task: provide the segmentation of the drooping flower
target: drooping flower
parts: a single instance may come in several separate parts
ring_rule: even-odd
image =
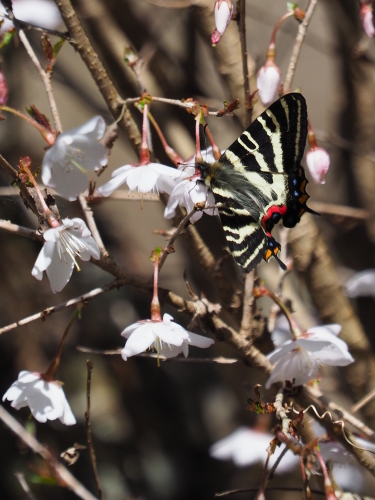
[[[318,146],[314,132],[309,122],[308,127],[308,137],[310,148],[306,156],[306,160],[307,166],[311,175],[313,179],[316,184],[325,184],[326,176],[328,172],[330,164],[330,157],[326,150]]]
[[[198,204],[209,207],[215,207],[215,200],[212,192],[206,185],[197,181],[200,179],[200,175],[195,175],[195,167],[185,167],[184,172],[184,177],[177,183],[170,196],[164,212],[164,217],[169,219],[174,217],[178,205],[182,205],[186,209],[189,214],[197,203]],[[202,211],[198,211],[194,213],[190,220],[193,223],[200,219],[204,212],[209,215],[218,215],[218,211],[217,208],[206,208]]]
[[[154,163],[149,163],[144,165],[126,165],[117,169],[112,173],[112,177],[110,181],[98,188],[98,192],[103,196],[109,196],[116,189],[126,182],[131,191],[137,191],[144,194],[154,191],[159,192],[166,192],[170,193],[173,189],[175,184],[174,179],[181,177],[181,172],[174,168],[162,164]]]
[[[62,19],[59,11],[54,2],[47,0],[13,0],[12,2],[13,12],[16,19],[47,29],[56,29],[61,25]],[[1,31],[4,32],[14,27],[13,23],[9,19],[5,18],[4,22],[1,27]],[[1,2],[0,1],[0,18],[7,13]]]
[[[44,423],[48,420],[54,420],[59,419],[64,425],[72,425],[77,422],[68,403],[61,383],[57,381],[45,381],[39,373],[32,373],[28,371],[20,371],[18,378],[5,393],[2,399],[3,401],[8,400],[12,402],[11,406],[18,410],[26,406],[29,406],[31,413],[37,421]]]
[[[105,129],[105,123],[102,117],[96,116],[81,126],[61,134],[56,138],[56,142],[46,153],[42,165],[42,180],[45,185],[53,188],[63,197],[71,201],[76,200],[78,195],[82,193],[87,189],[88,185],[87,171],[93,171],[107,164],[107,148],[97,141],[103,136]]]
[[[373,38],[375,35],[375,31],[372,5],[369,3],[362,3],[360,9],[360,17],[363,29],[366,34],[369,38]]]
[[[347,296],[353,298],[363,296],[375,296],[375,269],[369,269],[356,273],[346,282],[345,287],[345,291]]]
[[[216,0],[214,7],[214,12],[216,28],[212,34],[211,39],[214,46],[219,42],[221,37],[226,30],[232,17],[233,11],[233,4],[231,0]]]
[[[308,152],[306,156],[306,163],[308,167],[310,173],[313,179],[316,184],[325,184],[326,180],[326,176],[328,172],[330,164],[330,157],[326,150],[319,147],[311,148]]]
[[[167,357],[174,357],[181,353],[186,357],[188,356],[189,345],[204,348],[211,346],[214,342],[213,340],[188,331],[178,324],[174,322],[172,317],[168,314],[164,314],[162,320],[148,320],[135,323],[127,327],[120,335],[128,339],[124,348],[121,354],[123,359],[126,361],[128,357],[144,352],[148,348],[154,349],[159,355]]]
[[[295,385],[302,385],[314,379],[317,379],[319,375],[319,368],[324,365],[337,366],[346,366],[354,361],[345,342],[337,337],[342,328],[340,325],[334,324],[315,327],[310,329],[298,339],[284,342],[281,346],[272,351],[267,357],[274,366],[271,374],[266,384],[268,390],[274,382],[282,382],[295,380]]]
[[[274,100],[278,91],[281,79],[281,73],[279,69],[275,64],[273,59],[267,59],[266,64],[260,68],[257,77],[257,87],[259,96],[261,101],[264,106],[268,107]]]
[[[43,271],[46,271],[53,293],[61,291],[69,281],[73,271],[74,265],[80,270],[77,262],[77,257],[84,261],[88,261],[92,257],[98,260],[100,259],[100,253],[98,245],[92,237],[90,232],[83,220],[78,218],[70,219],[67,218],[62,221],[62,225],[55,228],[48,229],[43,236],[46,242],[39,254],[32,270],[32,274],[37,280],[42,280],[43,275]]]
[[[240,427],[230,435],[218,441],[211,446],[208,453],[214,458],[221,460],[227,460],[232,459],[235,465],[241,467],[249,466],[258,463],[265,463],[267,456],[267,449],[274,438],[273,435],[267,432],[260,432],[247,427]],[[299,464],[299,458],[288,451],[280,463],[276,470],[276,474],[284,474],[290,471]],[[282,452],[284,447],[276,447],[275,453],[270,456],[268,468],[271,468]]]

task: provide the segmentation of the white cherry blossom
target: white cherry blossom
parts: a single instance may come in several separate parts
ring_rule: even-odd
[[[113,172],[110,181],[98,188],[98,192],[103,196],[107,197],[116,189],[126,182],[130,190],[145,194],[154,191],[171,193],[175,184],[174,179],[181,177],[181,172],[177,169],[162,164],[154,163],[150,163],[145,165],[132,165],[128,164],[117,169]]]
[[[12,2],[13,12],[16,19],[47,29],[56,29],[61,25],[62,19],[59,11],[54,2],[47,0],[13,0]],[[1,27],[1,31],[4,32],[14,27],[13,23],[9,19],[5,18],[4,22]],[[0,18],[6,14],[6,10],[0,1]]]
[[[212,191],[203,182],[199,182],[200,176],[195,174],[195,167],[185,167],[183,171],[184,177],[177,183],[170,196],[164,212],[164,217],[169,219],[174,217],[178,205],[184,206],[189,214],[196,204],[204,204],[209,207],[213,207],[215,204],[215,200]],[[197,211],[189,220],[193,223],[200,219],[203,215],[202,211]],[[209,215],[218,215],[218,211],[215,207],[202,210]]]
[[[345,291],[347,296],[353,298],[363,296],[371,296],[375,297],[375,269],[369,269],[354,274],[345,284]]]
[[[61,383],[57,381],[52,381],[48,382],[42,379],[40,374],[27,371],[20,371],[18,378],[5,393],[2,399],[3,401],[7,400],[11,401],[11,406],[18,410],[24,407],[29,406],[31,413],[37,421],[44,423],[48,420],[54,420],[59,419],[64,425],[72,425],[77,422],[68,403]]]
[[[88,178],[86,174],[87,171],[93,171],[107,164],[107,148],[98,142],[98,139],[102,138],[105,130],[105,123],[102,117],[96,116],[81,126],[61,134],[56,139],[55,143],[46,153],[42,165],[42,180],[45,185],[53,188],[63,197],[71,201],[76,200],[78,195],[84,192],[88,186]]]
[[[336,324],[310,328],[304,335],[295,340],[288,340],[278,347],[267,356],[270,362],[274,365],[273,370],[266,384],[268,390],[274,382],[282,382],[295,380],[295,385],[302,385],[310,381],[319,377],[319,368],[324,365],[337,366],[346,366],[354,361],[345,342],[337,337],[342,328],[340,325]]]
[[[135,323],[127,327],[121,334],[123,337],[127,338],[127,342],[121,354],[123,359],[126,361],[128,357],[144,352],[148,348],[155,349],[159,355],[167,357],[174,357],[181,353],[187,358],[190,345],[202,348],[210,347],[214,342],[213,340],[188,331],[178,324],[174,322],[172,316],[164,313],[162,321],[154,321],[148,320]]]
[[[66,218],[62,222],[61,226],[47,230],[43,235],[46,242],[39,254],[32,270],[32,274],[37,280],[42,280],[43,275],[43,271],[46,271],[53,293],[61,291],[69,281],[75,264],[78,270],[80,270],[76,258],[78,257],[84,261],[88,261],[92,257],[98,260],[100,259],[100,253],[98,245],[92,237],[90,232],[83,220],[78,218],[70,219]]]
[[[232,459],[235,465],[242,467],[249,466],[258,463],[265,463],[267,456],[267,449],[275,436],[270,433],[257,431],[247,427],[240,427],[231,434],[215,443],[210,447],[209,452],[212,457],[221,460],[227,460]],[[280,463],[276,470],[276,474],[284,474],[290,471],[299,464],[299,458],[288,451]],[[275,453],[271,455],[267,468],[271,468],[283,450],[284,446],[276,447]]]

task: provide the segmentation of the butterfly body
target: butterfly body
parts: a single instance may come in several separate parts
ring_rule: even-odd
[[[300,164],[304,151],[307,134],[307,114],[305,100],[301,94],[293,93],[282,97],[261,114],[222,155],[219,161],[210,164],[202,162],[197,165],[202,181],[212,190],[230,250],[236,262],[248,273],[255,268],[262,259],[269,260],[271,256],[275,257],[282,268],[287,269],[278,257],[280,245],[273,237],[271,232],[275,224],[282,220],[285,227],[294,227],[299,221],[304,211],[312,211],[305,205],[309,197],[306,192],[307,181],[303,168]]]

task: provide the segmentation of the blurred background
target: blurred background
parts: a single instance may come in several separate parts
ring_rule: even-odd
[[[125,363],[120,356],[89,355],[95,364],[92,380],[92,428],[100,478],[106,500],[138,498],[176,500],[213,498],[215,492],[260,486],[261,464],[239,468],[230,461],[218,461],[208,455],[209,446],[242,426],[273,428],[273,419],[260,420],[245,408],[256,383],[265,384],[265,376],[240,361],[232,364],[168,362],[157,368],[155,359],[132,358]],[[375,44],[363,34],[357,0],[322,0],[317,6],[303,45],[292,88],[301,90],[307,101],[309,117],[320,145],[330,153],[331,167],[325,186],[308,185],[312,201],[363,208],[367,216],[359,219],[323,214],[316,223],[338,271],[339,284],[344,284],[354,272],[374,267],[375,209],[374,133],[375,129]],[[73,0],[74,5],[86,31],[120,94],[125,98],[140,95],[135,77],[123,61],[124,46],[132,45],[144,60],[143,82],[150,95],[179,99],[192,97],[213,110],[222,109],[224,100],[243,99],[242,78],[223,55],[238,37],[236,24],[232,22],[216,49],[211,46],[210,35],[214,29],[213,0]],[[42,424],[28,418],[28,409],[10,412],[56,455],[75,443],[85,444],[86,353],[78,352],[77,345],[98,349],[116,349],[123,346],[122,330],[132,322],[150,317],[150,297],[126,286],[91,300],[70,332],[58,374],[78,422],[72,429],[57,422]],[[0,327],[9,324],[110,282],[113,277],[86,262],[62,292],[52,295],[47,277],[38,283],[30,273],[41,247],[41,243],[0,232],[1,248],[0,271]],[[138,277],[148,278],[152,275],[151,250],[166,243],[162,237],[153,234],[154,229],[170,229],[171,223],[163,218],[164,206],[158,201],[135,200],[100,200],[92,206],[104,243],[118,264]],[[22,370],[44,372],[55,352],[73,310],[65,310],[0,335],[0,391],[2,395]],[[58,57],[52,81],[64,131],[77,126],[100,113],[109,125],[114,121],[78,53],[66,42]],[[39,484],[47,481],[40,462],[1,424],[0,498],[9,499],[26,498],[14,474],[22,471],[37,499],[73,499],[76,495],[55,485]],[[40,80],[22,45],[11,44],[1,50],[1,66],[9,88],[8,105],[21,110],[32,103],[49,117],[49,106]],[[246,22],[252,92],[257,70],[263,65],[274,24],[287,11],[284,0],[248,0]],[[188,298],[183,279],[184,269],[195,292],[215,302],[215,293],[208,278],[179,240],[175,254],[169,256],[160,277],[160,285]],[[35,130],[9,114],[0,125],[1,154],[15,167],[20,157],[30,155],[34,167],[41,164],[45,146]],[[194,153],[194,119],[182,109],[155,102],[151,109],[169,144],[186,160]],[[284,297],[291,300],[302,329],[323,321],[309,297],[308,285],[297,272],[285,280]],[[232,116],[207,118],[217,144],[225,150],[243,130],[243,106]],[[348,408],[364,394],[353,394],[345,385],[344,369],[324,369],[321,389]],[[281,28],[276,39],[276,62],[285,78],[299,24],[291,18]],[[36,218],[15,195],[0,196],[0,218],[35,229]],[[126,137],[121,132],[110,155],[109,167],[96,182],[103,185],[118,166],[138,161]],[[218,220],[204,216],[196,227],[217,257],[226,243]],[[374,339],[375,309],[372,297],[361,297],[351,303],[372,346]],[[369,494],[375,490],[375,482],[354,464],[345,474],[356,493]],[[71,468],[72,473],[95,494],[95,487],[86,450]],[[237,359],[237,352],[218,340],[208,352],[191,348],[193,358],[222,356]],[[279,277],[276,261],[258,266],[259,274],[272,289]],[[83,217],[79,205],[56,197],[61,217]],[[271,486],[299,486],[301,482],[299,469],[275,478]],[[166,305],[162,310],[186,327],[190,319]],[[300,492],[270,492],[266,498],[300,499]],[[170,164],[155,133],[154,152],[161,163]],[[41,59],[40,34],[28,30],[28,37]],[[375,407],[368,406],[360,417],[374,427]],[[242,282],[241,272],[229,263],[230,278]],[[270,303],[263,299],[258,304],[263,315],[268,316]],[[367,378],[367,389],[375,388],[370,372],[363,371],[359,376]],[[265,353],[273,349],[269,338],[260,339]],[[11,185],[7,174],[0,169],[1,186]],[[312,487],[323,490],[321,477],[312,479]],[[140,126],[141,116],[134,107],[131,114]],[[270,401],[275,393],[273,389],[261,392]],[[233,45],[233,59],[238,59],[238,45]],[[262,111],[260,103],[256,102],[255,115]],[[249,498],[249,492],[232,498]]]

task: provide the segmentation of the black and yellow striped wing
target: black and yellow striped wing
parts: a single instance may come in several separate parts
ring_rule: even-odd
[[[307,182],[303,169],[300,164],[304,151],[307,134],[307,112],[305,98],[300,93],[291,93],[282,97],[260,115],[223,154],[219,161],[211,165],[203,164],[199,166],[203,179],[210,187],[214,195],[230,250],[236,262],[247,272],[255,268],[264,257],[267,262],[272,255],[277,259],[282,268],[286,267],[277,257],[281,245],[270,235],[274,225],[282,219],[285,227],[295,227],[304,211],[308,210],[306,203],[308,196],[305,190]]]

